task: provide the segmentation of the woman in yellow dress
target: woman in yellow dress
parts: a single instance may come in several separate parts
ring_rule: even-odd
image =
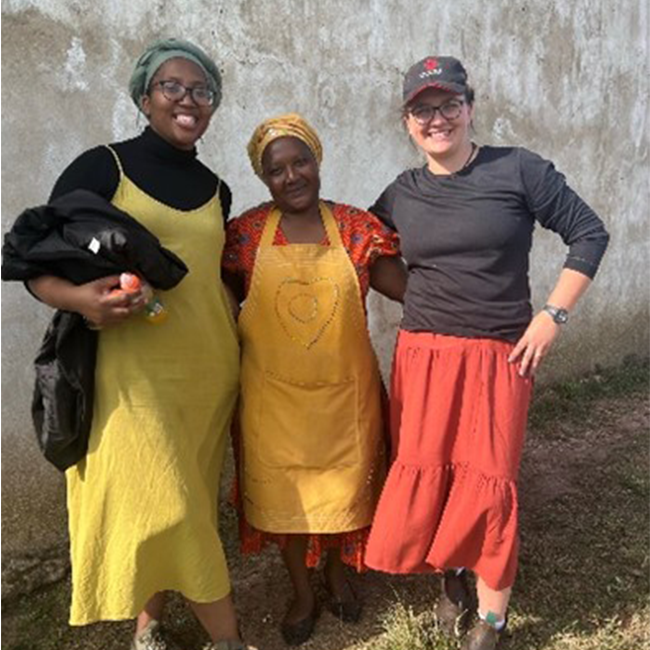
[[[76,159],[57,181],[52,198],[80,188],[95,192],[135,218],[184,261],[190,271],[177,287],[160,295],[169,316],[161,325],[151,325],[140,313],[145,298],[138,292],[128,295],[114,291],[118,278],[113,276],[79,286],[49,275],[30,281],[30,289],[49,306],[80,313],[100,330],[99,337],[93,419],[87,456],[66,472],[71,546],[73,590],[70,623],[77,626],[103,620],[138,619],[132,650],[161,650],[172,647],[159,628],[167,589],[182,593],[211,638],[211,650],[242,650],[224,555],[217,528],[217,506],[220,471],[232,413],[238,390],[239,350],[234,322],[219,267],[230,195],[227,185],[196,159],[195,144],[207,128],[221,97],[221,79],[216,65],[201,49],[184,41],[169,39],[150,46],[137,61],[130,85],[131,96],[149,124],[136,139],[88,150]]]
[[[241,495],[246,522],[243,548],[252,550],[270,539],[279,541],[295,594],[281,627],[285,642],[296,646],[311,636],[318,611],[306,564],[316,564],[321,549],[329,548],[324,574],[329,608],[344,621],[358,620],[361,606],[345,576],[342,559],[360,568],[368,530],[384,478],[385,464],[380,403],[381,385],[376,358],[369,339],[364,304],[369,285],[393,299],[402,300],[406,274],[398,252],[397,237],[366,211],[319,199],[322,147],[316,132],[299,116],[293,113],[266,121],[256,129],[248,148],[255,172],[269,188],[273,202],[253,209],[229,223],[224,266],[240,296],[245,298],[239,321],[242,356],[240,425],[241,429]]]

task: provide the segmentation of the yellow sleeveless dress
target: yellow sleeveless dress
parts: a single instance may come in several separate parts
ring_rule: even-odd
[[[239,349],[236,330],[220,277],[220,262],[224,239],[223,219],[218,194],[197,210],[180,211],[160,203],[139,189],[124,173],[116,154],[121,179],[112,203],[138,220],[184,261],[190,271],[175,289],[158,293],[170,315],[159,325],[148,323],[142,315],[133,315],[126,323],[100,331],[93,421],[87,457],[66,472],[73,584],[70,624],[81,625],[100,620],[117,620],[135,617],[155,592],[172,589],[197,602],[210,602],[226,596],[230,590],[227,568],[217,528],[217,513],[220,472],[239,380]]]

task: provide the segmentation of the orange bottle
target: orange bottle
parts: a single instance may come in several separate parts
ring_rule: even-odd
[[[144,296],[146,301],[144,308],[144,315],[148,322],[155,324],[159,324],[165,321],[168,316],[168,312],[164,306],[160,298],[154,294],[152,287],[147,282],[136,275],[131,273],[122,273],[120,276],[120,289],[127,293],[133,293],[140,290]]]

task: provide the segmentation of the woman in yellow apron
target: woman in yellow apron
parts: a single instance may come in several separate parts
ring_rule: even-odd
[[[269,188],[273,202],[251,210],[229,224],[224,266],[245,299],[239,322],[242,356],[240,426],[240,456],[241,496],[246,522],[243,549],[259,548],[270,539],[278,540],[296,594],[281,626],[286,643],[302,644],[312,633],[318,609],[306,566],[317,564],[321,549],[329,548],[324,574],[330,609],[344,621],[358,620],[361,606],[345,577],[342,559],[361,568],[366,537],[386,471],[380,399],[381,385],[376,359],[369,339],[364,303],[369,285],[393,299],[402,300],[406,275],[398,251],[397,239],[368,212],[319,200],[321,148],[317,134],[299,115],[291,114],[263,122],[255,131],[248,148],[254,170]]]

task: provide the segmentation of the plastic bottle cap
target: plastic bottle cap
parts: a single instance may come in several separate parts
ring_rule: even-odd
[[[120,276],[120,285],[121,289],[128,293],[133,293],[138,291],[141,287],[142,283],[140,279],[137,275],[130,273],[122,273]]]

